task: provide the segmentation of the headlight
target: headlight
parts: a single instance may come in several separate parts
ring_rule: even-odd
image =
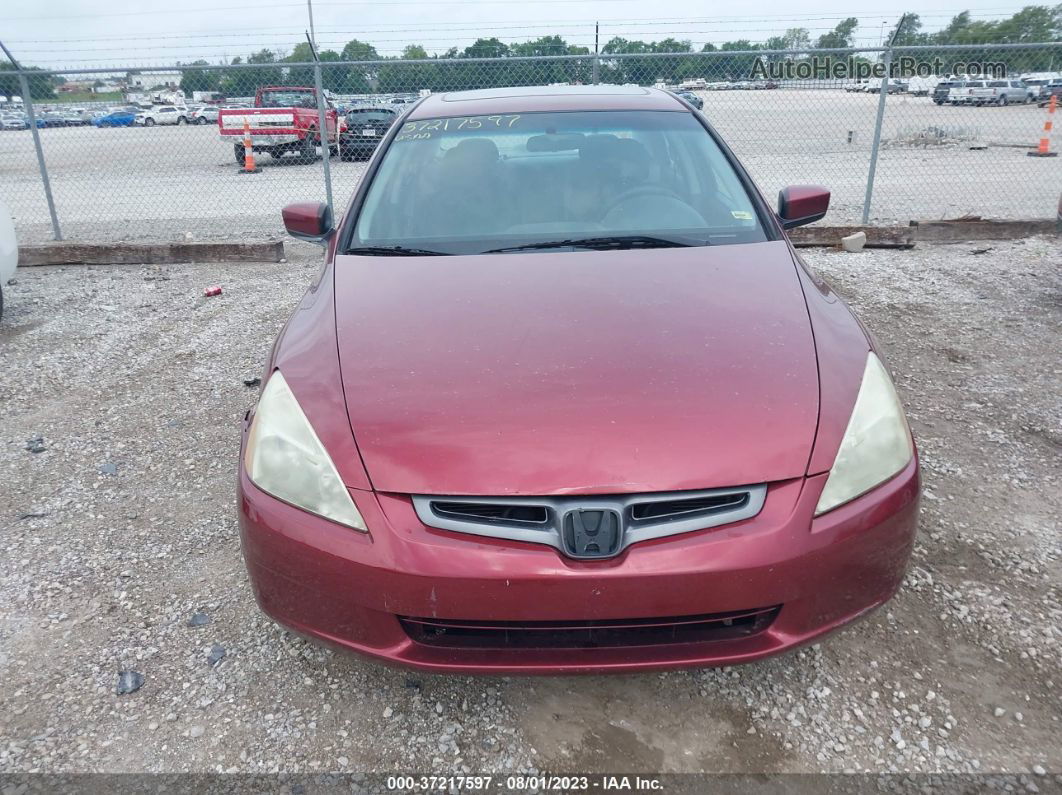
[[[262,394],[248,435],[244,459],[244,466],[249,478],[263,491],[305,510],[367,533],[364,522],[331,460],[280,372],[276,370],[267,382]]]
[[[815,515],[820,515],[859,496],[898,473],[908,464],[914,454],[910,431],[899,398],[887,372],[878,358],[871,352],[867,360],[859,392],[836,458],[816,508]]]

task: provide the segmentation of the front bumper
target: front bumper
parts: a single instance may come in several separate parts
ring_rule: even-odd
[[[614,559],[593,562],[568,560],[550,547],[469,536],[430,528],[420,523],[408,496],[351,491],[373,535],[368,536],[296,509],[258,490],[240,470],[239,515],[244,558],[259,606],[279,623],[315,639],[389,662],[431,671],[491,674],[617,672],[731,664],[751,661],[805,644],[877,607],[891,597],[902,581],[916,531],[919,481],[916,459],[903,472],[864,496],[817,519],[811,518],[826,475],[772,484],[760,515],[742,522],[634,545]],[[594,647],[456,648],[415,641],[399,617],[486,622],[580,622],[719,614],[782,606],[769,626],[747,636],[718,640]]]

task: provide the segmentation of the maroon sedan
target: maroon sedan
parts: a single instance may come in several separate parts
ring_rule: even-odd
[[[897,393],[868,334],[834,293],[806,270],[783,230],[824,216],[830,194],[812,186],[785,189],[774,213],[704,116],[666,92],[632,87],[504,88],[434,95],[414,105],[384,138],[343,218],[335,223],[323,205],[296,204],[283,210],[288,232],[327,246],[325,265],[275,343],[257,409],[246,419],[239,477],[239,510],[244,556],[258,602],[268,615],[301,634],[379,659],[435,671],[517,673],[629,671],[745,662],[806,644],[883,604],[900,586],[916,531],[920,475],[914,445]]]

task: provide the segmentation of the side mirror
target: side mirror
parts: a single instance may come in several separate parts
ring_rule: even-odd
[[[282,211],[283,222],[287,232],[295,238],[322,245],[326,245],[333,230],[333,221],[327,205],[323,203],[313,202],[302,202],[285,206]]]
[[[815,222],[823,218],[828,210],[830,198],[830,192],[823,187],[811,185],[798,185],[784,188],[779,192],[778,201],[778,215],[781,220],[784,230]]]

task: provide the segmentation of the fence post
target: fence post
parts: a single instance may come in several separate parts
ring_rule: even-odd
[[[315,60],[314,67],[314,77],[318,108],[318,118],[322,152],[323,171],[326,191],[326,200],[330,216],[334,219],[332,184],[330,172],[330,147],[326,122],[326,108],[322,85],[322,78],[320,62],[316,58],[316,51],[314,51]],[[339,145],[339,120],[337,111],[336,126],[336,138],[337,148]]]
[[[27,113],[35,147],[37,159],[48,208],[50,214],[54,240],[59,241],[63,239],[56,210],[47,169],[32,101],[29,82],[24,74],[20,72],[18,76],[24,104]]]
[[[871,151],[866,191],[862,216],[862,225],[868,225],[881,137],[882,127],[889,81],[892,57],[892,49],[890,44],[884,55],[885,72],[880,89],[880,94]]]

